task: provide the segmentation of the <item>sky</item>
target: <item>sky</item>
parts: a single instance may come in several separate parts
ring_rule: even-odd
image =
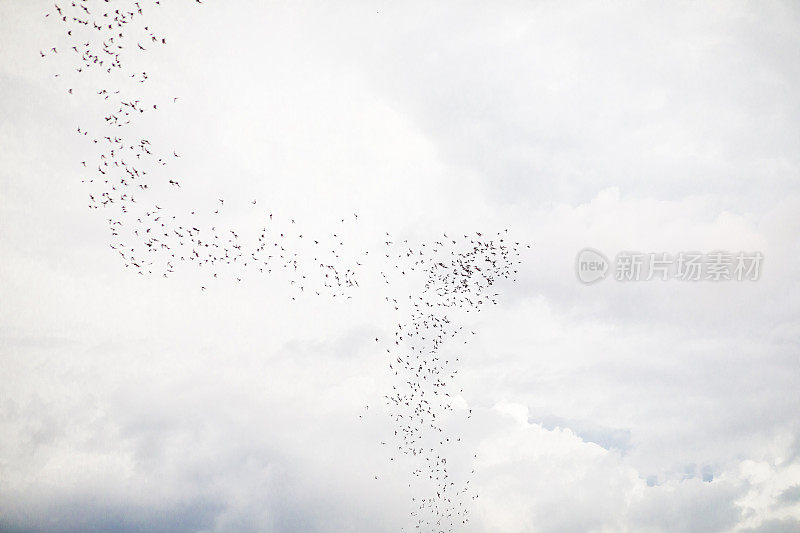
[[[226,223],[255,236],[258,216],[292,217],[308,233],[340,227],[350,250],[380,250],[384,233],[426,243],[440,235],[503,231],[525,244],[516,281],[498,284],[498,304],[461,319],[476,334],[461,348],[458,404],[473,414],[461,429],[465,468],[475,471],[468,532],[787,532],[800,530],[800,95],[800,7],[794,2],[292,2],[163,0],[157,9],[147,4],[149,24],[168,37],[166,46],[129,60],[151,76],[141,93],[167,103],[145,123],[153,142],[181,153],[173,168],[183,177],[180,199],[171,189],[155,190],[165,201],[211,210],[224,195]],[[208,281],[205,273],[187,269],[168,277],[136,275],[110,247],[105,215],[88,207],[83,161],[97,151],[75,128],[98,128],[101,106],[89,76],[53,76],[60,66],[39,51],[69,45],[48,1],[0,0],[0,532],[73,532],[412,531],[410,472],[380,444],[393,427],[382,400],[391,384],[384,355],[373,339],[393,335],[377,261],[366,261],[351,299],[292,297],[282,279],[263,276]],[[612,259],[620,252],[761,252],[765,260],[755,281],[618,281],[612,276],[587,286],[576,278],[576,255],[588,246]]]

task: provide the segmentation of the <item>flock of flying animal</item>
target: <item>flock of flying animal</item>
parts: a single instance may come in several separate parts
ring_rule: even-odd
[[[66,5],[54,4],[54,12],[45,14],[60,21],[71,44],[67,49],[55,47],[39,53],[44,58],[67,54],[68,72],[86,77],[95,70],[104,77],[103,86],[91,91],[105,107],[97,133],[78,125],[76,132],[95,147],[96,159],[81,161],[82,166],[93,173],[82,180],[90,187],[88,207],[104,212],[111,238],[109,245],[129,268],[141,275],[157,274],[168,277],[189,263],[209,271],[212,280],[227,274],[241,282],[247,270],[263,274],[280,273],[296,291],[345,297],[347,289],[357,286],[356,263],[345,267],[340,252],[343,242],[341,235],[349,222],[357,220],[357,213],[341,220],[341,229],[325,235],[311,236],[300,230],[293,219],[282,220],[265,210],[260,217],[263,222],[256,242],[246,243],[235,228],[223,227],[222,213],[226,209],[225,198],[219,198],[214,208],[205,213],[198,209],[183,212],[169,205],[169,199],[180,192],[184,180],[176,176],[170,168],[181,156],[175,149],[159,149],[149,138],[128,134],[145,114],[163,109],[163,103],[142,101],[139,87],[150,79],[147,72],[125,70],[126,60],[130,55],[146,53],[151,47],[166,45],[167,40],[144,23],[144,1],[124,2],[74,0]],[[310,255],[301,253],[305,240],[314,248]],[[248,207],[258,209],[258,202],[254,199]],[[54,75],[66,79],[67,73],[61,72]],[[71,95],[78,94],[70,87],[66,91]],[[164,194],[163,187],[171,188],[170,194]],[[179,97],[172,97],[170,102],[176,104]],[[108,87],[117,81],[119,88]],[[199,288],[205,292],[208,283]],[[90,83],[100,80],[90,77]]]
[[[413,514],[416,519],[415,529],[429,531],[453,531],[469,522],[469,502],[479,497],[468,479],[453,473],[447,462],[454,456],[453,448],[462,444],[462,438],[448,429],[453,418],[463,414],[470,419],[472,409],[454,409],[454,403],[462,391],[454,386],[461,358],[453,348],[467,343],[474,331],[466,332],[461,324],[464,313],[479,312],[485,305],[496,305],[498,293],[494,292],[495,283],[501,280],[514,280],[520,260],[520,243],[508,240],[506,229],[489,238],[479,233],[454,237],[444,233],[440,239],[417,245],[394,241],[386,234],[385,255],[392,267],[381,274],[386,285],[396,284],[398,276],[416,278],[419,289],[410,291],[405,300],[386,297],[386,301],[400,315],[387,351],[389,373],[393,379],[392,390],[384,398],[395,426],[393,448],[417,464],[412,473],[423,482],[419,486],[425,497],[412,499],[419,504]]]
[[[167,44],[167,38],[154,32],[146,23],[145,11],[160,5],[160,0],[69,0],[45,15],[58,23],[69,41],[67,48],[55,46],[39,54],[44,58],[68,56],[66,69],[103,85],[90,90],[104,107],[96,132],[79,125],[76,132],[94,148],[95,159],[80,162],[90,174],[82,180],[90,187],[88,208],[104,213],[110,235],[110,246],[128,268],[140,275],[170,275],[191,265],[208,271],[209,281],[226,273],[240,283],[246,273],[276,274],[298,291],[310,295],[349,298],[348,292],[358,287],[358,260],[346,264],[342,250],[349,225],[359,222],[357,213],[340,219],[329,234],[313,236],[303,232],[293,218],[280,219],[265,209],[255,243],[245,241],[237,230],[214,221],[227,206],[223,197],[208,211],[172,208],[162,192],[179,193],[186,182],[171,172],[169,166],[181,157],[176,150],[157,147],[147,138],[129,133],[143,115],[164,109],[164,102],[145,102],[136,89],[149,81],[147,72],[126,69],[127,59]],[[387,366],[394,385],[383,398],[393,423],[393,451],[417,463],[412,476],[423,482],[423,495],[413,496],[415,530],[452,531],[469,521],[469,501],[478,497],[468,480],[457,479],[447,461],[462,440],[448,432],[447,421],[456,414],[453,404],[460,357],[451,350],[457,341],[462,346],[473,333],[458,325],[462,314],[496,304],[495,282],[516,277],[521,243],[509,240],[506,229],[489,237],[483,234],[448,236],[416,245],[385,236],[383,255],[389,267],[380,273],[386,286],[414,278],[419,286],[404,298],[384,297],[398,316],[393,338],[385,339]],[[264,209],[253,199],[248,208]],[[171,97],[166,104],[177,104],[178,97]],[[68,94],[77,94],[70,85]]]

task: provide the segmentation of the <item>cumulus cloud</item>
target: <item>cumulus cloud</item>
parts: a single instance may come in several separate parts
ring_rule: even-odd
[[[525,250],[518,284],[500,284],[500,305],[465,321],[476,333],[467,347],[445,346],[445,353],[462,356],[457,406],[473,416],[463,428],[463,470],[474,471],[470,531],[794,531],[800,527],[800,452],[798,346],[800,230],[798,56],[800,13],[792,2],[666,5],[518,4],[488,5],[357,3],[334,7],[302,2],[280,5],[244,0],[191,6],[170,2],[155,21],[171,36],[169,48],[150,65],[156,94],[179,94],[186,104],[155,124],[159,136],[182,147],[182,171],[195,178],[186,194],[201,204],[221,193],[244,203],[257,196],[278,213],[293,213],[311,228],[324,228],[340,213],[360,212],[351,240],[368,248],[386,231],[422,241],[440,233],[503,229],[533,247]],[[376,268],[350,302],[287,301],[285,288],[262,277],[200,293],[195,274],[159,280],[132,275],[108,253],[102,220],[85,211],[79,166],[86,148],[70,134],[86,114],[85,102],[66,100],[36,55],[54,35],[41,19],[49,3],[0,3],[0,95],[5,103],[0,137],[0,529],[12,531],[396,531],[408,525],[413,491],[403,459],[391,462],[381,442],[392,428],[380,401],[390,382],[371,340],[392,330]],[[604,252],[762,251],[766,262],[756,283],[601,282],[588,288],[575,279],[574,256],[586,245]]]

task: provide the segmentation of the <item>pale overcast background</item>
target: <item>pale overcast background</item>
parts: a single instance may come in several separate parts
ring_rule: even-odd
[[[219,195],[240,206],[256,195],[271,208],[323,227],[333,218],[357,211],[361,222],[350,237],[367,242],[384,230],[429,240],[441,231],[465,232],[506,227],[517,239],[530,241],[518,283],[501,286],[500,304],[472,318],[475,334],[463,357],[463,399],[473,411],[464,445],[477,454],[472,520],[465,532],[800,531],[800,5],[795,2],[266,2],[259,0],[164,0],[152,23],[168,37],[169,45],[146,59],[153,91],[182,98],[153,130],[182,154],[182,174],[199,201],[211,205]],[[358,418],[386,392],[386,363],[371,337],[392,333],[372,271],[350,301],[288,300],[284,289],[268,278],[250,277],[240,284],[220,283],[203,293],[194,274],[169,278],[135,276],[109,248],[103,213],[88,210],[80,163],[91,149],[73,132],[95,112],[90,101],[68,95],[38,51],[66,41],[43,16],[52,1],[0,0],[0,532],[115,532],[398,531],[412,523],[407,471],[391,467],[379,442],[388,424],[379,412]],[[696,283],[658,282],[580,284],[575,277],[574,256],[587,245],[605,252],[761,251],[765,258],[759,282]]]

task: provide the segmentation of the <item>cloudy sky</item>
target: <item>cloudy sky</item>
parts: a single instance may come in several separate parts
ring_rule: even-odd
[[[464,432],[477,493],[465,532],[700,531],[784,532],[800,530],[800,10],[795,2],[293,2],[164,0],[149,18],[170,43],[139,61],[152,78],[147,93],[181,100],[149,124],[153,136],[180,152],[186,193],[199,206],[225,195],[233,222],[247,229],[250,198],[313,227],[328,227],[341,216],[360,213],[346,237],[368,248],[386,231],[425,242],[443,231],[462,233],[503,229],[527,243],[517,283],[500,286],[499,304],[469,319],[476,334],[462,352],[459,401],[474,411]],[[377,271],[368,269],[351,301],[291,300],[276,279],[254,276],[200,290],[199,274],[137,276],[109,248],[104,213],[88,209],[81,164],[93,150],[74,130],[98,120],[98,100],[68,88],[38,51],[67,43],[47,1],[0,0],[0,532],[132,531],[211,532],[286,531],[399,531],[412,525],[409,473],[388,460],[379,442],[392,426],[380,407],[387,386],[386,363],[371,338],[392,332]],[[575,277],[575,256],[585,246],[604,252],[759,251],[764,257],[760,279],[746,282],[603,281],[587,287]]]

